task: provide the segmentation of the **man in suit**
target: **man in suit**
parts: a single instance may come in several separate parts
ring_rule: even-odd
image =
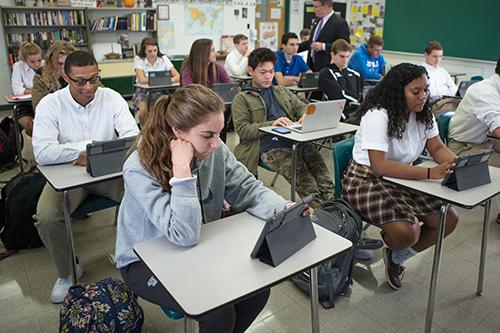
[[[311,69],[316,72],[329,65],[331,61],[330,51],[333,43],[334,42],[339,39],[344,39],[350,43],[349,30],[347,22],[342,18],[333,12],[333,0],[314,0],[313,3],[315,14],[318,18],[313,25],[310,41],[311,45],[311,49],[308,55],[308,64]]]

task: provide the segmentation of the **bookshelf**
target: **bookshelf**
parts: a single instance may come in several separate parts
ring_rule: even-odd
[[[93,43],[116,43],[121,34],[126,34],[131,47],[141,42],[144,37],[148,36],[156,38],[157,14],[156,8],[133,8],[101,7],[97,8],[85,7],[17,7],[1,7],[1,16],[4,30],[8,60],[11,65],[17,61],[20,45],[25,41],[35,42],[41,47],[44,54],[53,42],[62,39],[68,39],[75,47],[91,50]]]
[[[89,43],[88,38],[87,13],[85,8],[57,7],[1,7],[1,15],[3,22],[8,60],[11,65],[18,60],[18,54],[21,44],[25,41],[34,42],[40,46],[45,53],[52,43],[65,38],[77,47],[88,48]]]

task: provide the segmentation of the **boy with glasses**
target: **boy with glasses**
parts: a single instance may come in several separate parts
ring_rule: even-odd
[[[115,91],[98,86],[100,78],[97,62],[91,54],[83,51],[77,51],[68,55],[64,64],[63,78],[68,83],[66,87],[44,97],[37,106],[37,115],[34,122],[33,138],[32,142],[36,161],[41,165],[57,164],[71,162],[75,165],[86,166],[86,145],[94,141],[114,140],[118,137],[130,137],[138,134],[138,128],[129,110],[127,102]],[[52,303],[61,303],[72,284],[69,265],[70,261],[64,222],[63,205],[63,193],[55,191],[50,185],[46,184],[39,199],[36,216],[36,225],[40,236],[52,259],[56,265],[59,276],[54,285],[51,296]],[[84,201],[88,194],[97,194],[120,202],[123,192],[123,184],[121,178],[69,191],[69,203],[71,213]],[[77,268],[78,279],[84,272],[79,262]]]

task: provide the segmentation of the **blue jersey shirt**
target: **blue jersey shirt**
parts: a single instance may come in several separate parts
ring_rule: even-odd
[[[296,54],[292,56],[292,58],[290,62],[287,61],[283,50],[276,52],[277,60],[275,67],[275,72],[281,72],[285,76],[298,76],[302,73],[304,73],[310,70],[308,66],[305,62],[302,57]]]

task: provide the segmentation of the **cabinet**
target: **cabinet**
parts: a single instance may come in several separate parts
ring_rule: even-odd
[[[68,40],[77,47],[92,51],[92,43],[117,43],[121,34],[126,34],[131,47],[141,42],[144,37],[148,36],[156,38],[157,16],[156,8],[127,8],[105,7],[98,8],[62,7],[1,7],[2,16],[9,63],[12,64],[19,60],[18,55],[21,44],[25,41],[38,43],[44,54],[54,41],[64,39]]]

